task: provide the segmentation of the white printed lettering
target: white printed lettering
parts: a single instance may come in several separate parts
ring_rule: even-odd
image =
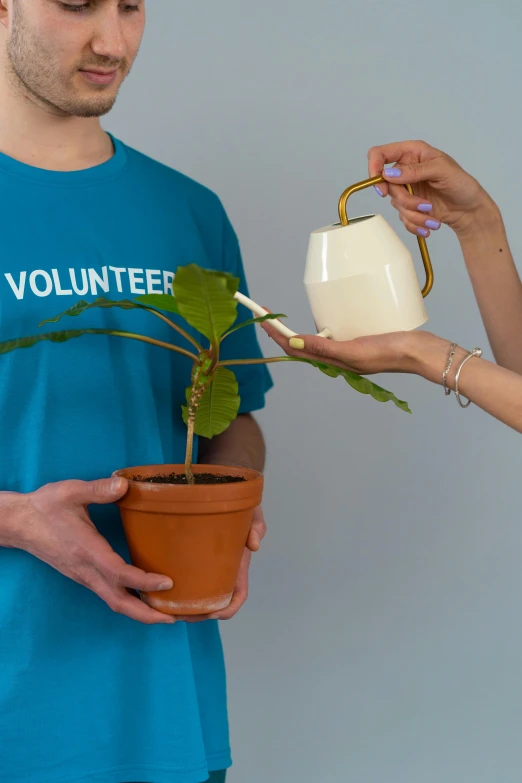
[[[18,280],[12,272],[3,274],[16,299],[23,300],[28,288],[35,296],[46,297],[53,293],[59,296],[84,296],[89,293],[95,296],[102,292],[106,294],[116,289],[120,294],[127,290],[136,295],[153,294],[160,295],[161,293],[174,295],[173,287],[174,273],[157,269],[145,269],[104,266],[100,268],[69,268],[70,288],[66,272],[55,267],[48,271],[39,269],[17,273]],[[128,283],[124,276],[128,274]],[[109,269],[114,275],[109,275]]]
[[[58,271],[57,269],[52,269],[52,273],[55,287],[55,291],[57,295],[72,295],[72,289],[62,289]]]
[[[20,273],[20,281],[18,287],[16,284],[11,274],[6,272],[5,276],[15,295],[18,300],[23,299],[24,295],[27,273],[28,272],[24,271]]]
[[[31,289],[36,296],[42,297],[46,297],[51,293],[52,289],[52,281],[50,275],[46,271],[42,270],[36,270],[31,273],[29,280],[30,285]],[[36,277],[43,277],[45,281],[46,286],[44,290],[42,291],[37,287],[36,282]]]
[[[174,273],[170,272],[165,272],[164,270],[163,274],[164,288],[164,293],[168,295],[169,291],[172,296],[173,294],[173,289],[172,282],[174,278]]]
[[[103,277],[100,277],[96,271],[96,270],[90,268],[88,271],[91,291],[92,295],[97,295],[98,291],[97,286],[99,285],[103,292],[106,293],[109,291],[108,271],[106,265],[102,269],[102,273]]]
[[[126,273],[127,270],[124,268],[117,268],[110,266],[109,269],[111,271],[115,274],[116,277],[117,289],[119,293],[122,293],[123,289],[122,287],[121,276],[122,273]]]
[[[145,289],[141,289],[137,287],[137,284],[144,284],[143,273],[143,269],[139,269],[129,268],[128,271],[130,283],[130,287],[131,293],[136,294],[146,294]]]
[[[161,289],[161,270],[152,270],[146,269],[147,291],[148,294],[159,294],[163,293]],[[160,290],[155,290],[154,286],[160,285]],[[154,280],[153,278],[159,278],[158,280]]]
[[[70,268],[69,270],[70,274],[72,287],[75,293],[80,296],[84,296],[88,291],[88,285],[87,274],[86,269],[81,269],[82,282],[82,286],[81,291],[77,284],[76,277],[76,273],[74,269]]]

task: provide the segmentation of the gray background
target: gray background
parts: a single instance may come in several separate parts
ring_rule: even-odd
[[[253,568],[251,601],[240,617],[223,629],[229,668],[230,703],[235,761],[230,783],[331,783],[519,783],[522,779],[522,612],[521,608],[520,438],[474,408],[463,413],[439,388],[412,377],[384,378],[382,382],[411,403],[412,418],[389,405],[380,405],[303,366],[275,366],[276,386],[261,419],[269,445],[265,506],[270,535]],[[252,294],[263,304],[289,315],[289,325],[300,331],[313,329],[302,281],[309,231],[335,220],[338,197],[345,187],[365,176],[368,146],[406,138],[423,138],[450,153],[480,179],[502,206],[515,255],[520,256],[520,53],[521,5],[512,1],[439,0],[438,4],[406,0],[341,3],[334,0],[227,0],[200,2],[149,0],[149,28],[135,72],[106,126],[129,143],[217,190],[239,232]],[[437,282],[429,301],[430,329],[470,347],[487,345],[456,240],[444,229],[430,241]],[[396,216],[371,192],[356,196],[355,212],[381,211],[403,232]]]

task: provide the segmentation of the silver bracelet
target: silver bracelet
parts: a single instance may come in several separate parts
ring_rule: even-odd
[[[479,359],[482,355],[482,350],[476,347],[462,362],[459,367],[455,379],[455,394],[457,401],[462,408],[467,408],[471,404],[471,400],[468,399],[466,403],[463,403],[459,392],[459,382],[461,371],[464,366],[470,359],[475,357]]]
[[[447,382],[447,378],[452,365],[455,354],[458,346],[455,342],[451,346],[450,352],[447,364],[442,376],[444,392],[447,397],[451,394],[451,389],[448,388]]]

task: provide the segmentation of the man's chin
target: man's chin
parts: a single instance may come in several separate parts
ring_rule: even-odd
[[[102,87],[87,87],[75,83],[72,89],[63,95],[63,104],[62,108],[68,114],[83,118],[92,118],[101,117],[110,112],[116,101],[121,84],[114,84],[110,86]]]
[[[104,116],[111,111],[116,101],[116,95],[110,99],[106,98],[102,101],[101,98],[85,100],[77,100],[61,107],[64,112],[69,115],[81,118],[96,118]]]
[[[90,104],[83,105],[72,112],[73,115],[81,118],[98,118],[103,116],[110,112],[115,103],[115,98],[112,102],[108,103],[94,105]]]

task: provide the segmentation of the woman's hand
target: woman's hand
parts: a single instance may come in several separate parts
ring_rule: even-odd
[[[436,383],[441,383],[450,348],[449,342],[424,331],[401,332],[361,338],[351,341],[341,342],[311,335],[295,337],[289,340],[281,335],[270,322],[266,321],[261,325],[267,334],[291,357],[306,358],[325,362],[362,375],[370,375],[380,373],[407,373],[420,375]]]
[[[387,181],[375,187],[381,196],[390,195],[393,206],[399,211],[401,219],[411,233],[426,237],[443,223],[449,226],[460,236],[468,235],[485,214],[496,212],[496,205],[477,181],[460,167],[458,163],[446,154],[421,141],[407,141],[372,148],[368,154],[370,176],[384,175]],[[410,196],[404,184],[414,184],[415,196]],[[395,164],[386,169],[385,164]]]

